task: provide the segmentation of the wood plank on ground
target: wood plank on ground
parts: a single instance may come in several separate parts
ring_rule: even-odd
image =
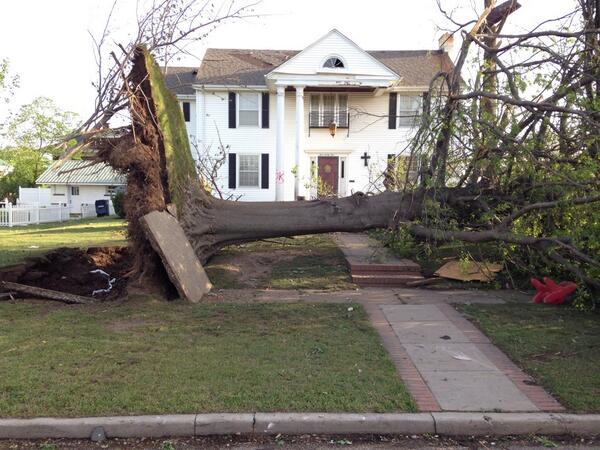
[[[211,290],[212,286],[202,266],[178,221],[168,212],[153,211],[139,220],[154,250],[160,255],[164,266],[171,281],[175,286],[180,296],[189,301],[196,303],[201,301],[202,297]]]
[[[8,290],[24,293],[37,297],[45,298],[53,300],[61,301],[65,303],[76,304],[86,304],[94,302],[93,298],[81,296],[73,294],[52,290],[5,281],[2,281],[0,286]]]

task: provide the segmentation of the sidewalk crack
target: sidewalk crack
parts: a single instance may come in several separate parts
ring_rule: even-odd
[[[429,414],[431,415],[433,422],[434,430],[434,434],[439,434],[437,428],[437,424],[436,419],[434,413],[430,412]]]

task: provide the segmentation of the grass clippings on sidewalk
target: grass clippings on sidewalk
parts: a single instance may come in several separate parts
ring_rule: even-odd
[[[550,392],[557,396],[562,404],[571,410],[578,412],[600,412],[600,358],[598,352],[600,345],[600,316],[596,313],[585,312],[565,307],[555,307],[544,305],[510,303],[499,305],[462,305],[457,307],[477,324],[494,342]]]
[[[77,416],[257,411],[413,411],[414,406],[361,306],[326,304],[193,305],[180,302],[166,302],[140,297],[123,303],[86,306],[69,306],[41,301],[0,302],[0,417]]]
[[[76,220],[66,222],[4,228],[0,228],[0,267],[20,262],[26,257],[39,255],[60,247],[77,247],[81,248],[126,245],[125,234],[126,221],[111,217]]]

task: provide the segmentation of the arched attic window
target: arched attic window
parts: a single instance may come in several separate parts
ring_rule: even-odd
[[[340,68],[345,68],[344,62],[343,62],[341,58],[333,56],[334,57],[330,57],[323,63],[323,68],[335,69]]]

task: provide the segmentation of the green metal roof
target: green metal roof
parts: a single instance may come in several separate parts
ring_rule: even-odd
[[[104,163],[95,163],[89,160],[68,160],[59,165],[58,161],[51,165],[36,181],[37,184],[58,184],[81,185],[85,184],[92,185],[122,185],[126,184],[126,177],[118,172],[108,165]]]

